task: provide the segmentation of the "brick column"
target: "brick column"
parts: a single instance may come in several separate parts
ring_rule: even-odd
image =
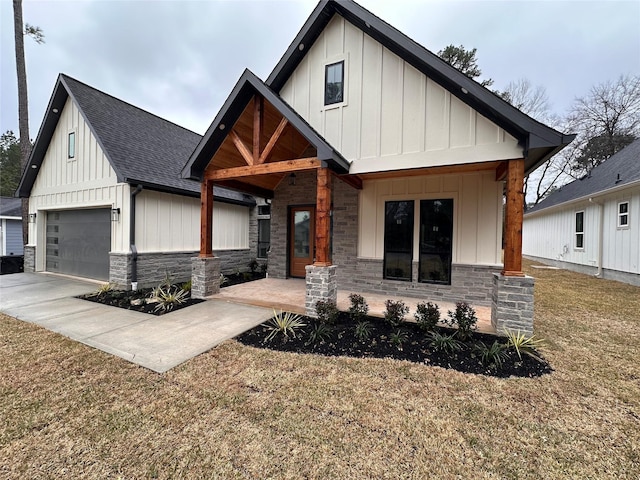
[[[306,315],[310,317],[316,317],[315,305],[318,300],[332,301],[337,303],[337,278],[336,273],[337,269],[336,265],[324,266],[309,265],[305,267],[306,271],[306,297],[305,301]]]
[[[201,299],[210,296],[219,292],[220,288],[220,259],[217,257],[199,257],[192,258],[192,288],[191,292],[192,297]]]
[[[505,334],[507,330],[515,332],[519,331],[528,335],[533,335],[534,305],[534,278],[529,276],[507,276],[494,272],[493,279],[493,286],[491,320],[493,326],[498,334]]]
[[[24,260],[24,272],[32,273],[35,272],[36,248],[35,246],[31,246],[25,245],[23,250]]]

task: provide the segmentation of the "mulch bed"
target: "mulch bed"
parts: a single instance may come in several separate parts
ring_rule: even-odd
[[[344,356],[360,358],[389,358],[457,370],[461,372],[486,375],[504,378],[509,377],[537,377],[554,371],[542,356],[542,362],[523,354],[521,360],[515,351],[507,350],[507,357],[499,368],[485,365],[481,362],[480,355],[474,348],[474,344],[482,342],[489,347],[495,341],[505,344],[506,338],[488,334],[474,333],[472,339],[465,342],[462,351],[448,353],[434,350],[430,345],[430,338],[414,323],[406,323],[401,327],[407,334],[407,341],[402,344],[400,348],[391,342],[391,337],[398,329],[392,327],[381,318],[367,317],[371,325],[371,333],[369,339],[365,341],[358,340],[354,333],[356,324],[347,313],[341,312],[337,324],[332,326],[330,339],[313,344],[309,340],[309,333],[317,321],[308,317],[303,317],[306,327],[294,337],[277,336],[269,341],[265,341],[271,330],[264,324],[258,326],[236,338],[241,343],[250,346],[288,352],[318,354],[328,356]],[[436,331],[443,334],[452,334],[455,330],[437,327]]]

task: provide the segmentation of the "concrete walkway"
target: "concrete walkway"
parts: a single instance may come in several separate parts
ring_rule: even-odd
[[[73,298],[78,295],[95,291],[97,287],[96,283],[49,274],[19,273],[0,276],[0,311],[10,316],[39,325],[45,328],[157,372],[162,373],[271,318],[273,310],[255,306],[243,305],[222,300],[211,300],[160,316],[156,316]]]

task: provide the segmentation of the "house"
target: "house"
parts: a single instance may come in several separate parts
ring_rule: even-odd
[[[523,234],[523,252],[527,257],[546,264],[640,286],[640,138],[596,167],[585,177],[568,184],[555,191],[525,214]]]
[[[0,197],[0,255],[1,261],[0,274],[22,272],[23,247],[22,234],[22,203],[20,199],[9,197]]]
[[[196,296],[208,296],[217,290],[219,261],[210,247],[210,236],[216,232],[216,220],[211,221],[214,187],[227,187],[271,199],[271,226],[268,271],[270,277],[307,279],[306,308],[310,316],[318,299],[335,299],[338,289],[405,295],[435,301],[464,301],[492,307],[492,320],[498,332],[508,328],[533,331],[533,279],[522,274],[521,238],[524,177],[574,139],[528,117],[353,1],[320,1],[265,83],[248,70],[244,72],[183,169],[183,177],[202,181],[202,234],[199,258],[193,259],[193,290]],[[501,261],[503,193],[506,189],[505,263]]]
[[[57,81],[27,167],[18,189],[18,196],[29,198],[29,240],[25,248],[25,271],[52,272],[108,281],[125,288],[156,285],[168,274],[176,281],[187,281],[191,275],[190,259],[199,250],[200,183],[180,177],[180,170],[201,138],[201,136],[62,74]],[[217,204],[211,215],[220,226],[212,237],[211,246],[223,260],[222,271],[233,271],[238,267],[244,268],[257,252],[256,201],[252,196],[217,187],[213,193]]]

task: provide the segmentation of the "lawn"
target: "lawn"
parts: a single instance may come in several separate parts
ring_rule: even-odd
[[[640,369],[637,364],[640,341],[640,288],[568,272],[531,269],[527,262],[527,271],[536,277],[536,330],[548,343],[542,350],[555,372],[534,379],[517,378],[500,379],[389,359],[360,359],[297,354],[252,348],[231,340],[162,376],[27,323],[0,315],[0,478],[543,478],[596,478],[637,479],[640,475]]]

